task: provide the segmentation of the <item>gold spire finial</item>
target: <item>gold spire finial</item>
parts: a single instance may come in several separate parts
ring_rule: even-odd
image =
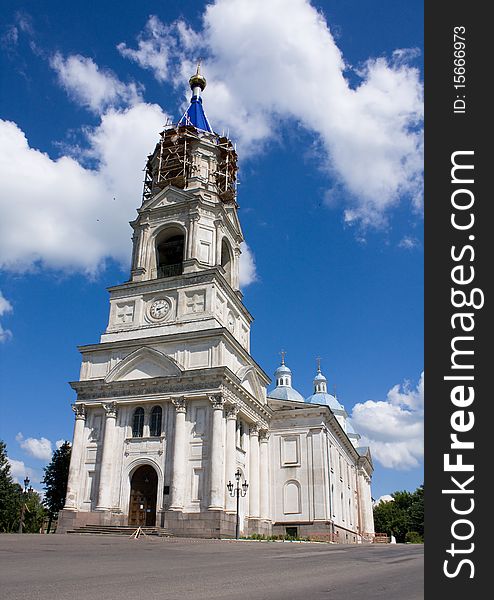
[[[202,62],[202,58],[199,58],[197,64],[196,72],[189,80],[189,84],[193,92],[195,88],[198,87],[203,91],[206,86],[206,79],[200,72],[200,67]]]

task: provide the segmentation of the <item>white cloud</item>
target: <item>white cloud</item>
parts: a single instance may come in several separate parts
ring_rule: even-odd
[[[97,167],[88,169],[73,157],[63,156],[55,160],[46,154],[30,146],[24,132],[13,122],[0,120],[0,239],[0,267],[15,272],[24,272],[40,266],[56,269],[77,270],[94,274],[110,257],[127,266],[130,254],[130,229],[128,222],[133,219],[142,196],[142,181],[140,176],[147,154],[152,150],[167,116],[158,106],[141,103],[124,110],[111,109],[103,115],[99,126],[87,132],[89,147],[83,159],[89,155]]]
[[[169,116],[157,106],[140,103],[124,110],[111,109],[102,115],[100,125],[86,132],[88,147],[79,158],[64,156],[56,160],[30,146],[25,135],[14,122],[0,120],[0,208],[4,217],[0,222],[0,267],[13,272],[26,272],[40,266],[54,269],[75,270],[93,274],[103,267],[106,259],[112,258],[127,268],[131,250],[129,221],[133,219],[142,196],[142,181],[139,176],[146,157],[158,139],[158,133]],[[256,280],[255,262],[250,248],[244,242],[240,262],[240,282],[243,287]],[[84,167],[81,163],[89,158],[98,165],[93,169]]]
[[[47,461],[51,460],[52,456],[52,444],[50,440],[43,437],[39,438],[24,438],[23,434],[19,432],[16,436],[16,440],[24,451],[31,456],[37,459]]]
[[[35,471],[31,468],[26,466],[24,462],[15,459],[7,458],[8,462],[10,463],[11,469],[11,473],[14,480],[21,485],[24,486],[24,480],[26,476],[30,478],[31,482],[34,481],[39,482],[40,480]]]
[[[257,280],[256,268],[253,255],[251,250],[246,242],[242,242],[241,247],[241,252],[239,264],[239,273],[240,287],[245,287]]]
[[[411,249],[415,248],[419,245],[419,241],[416,238],[408,236],[404,236],[400,241],[398,245],[398,247],[406,249]]]
[[[67,440],[63,439],[60,439],[55,442],[55,445],[58,450]]]
[[[135,104],[141,100],[141,87],[134,82],[127,84],[122,83],[115,74],[108,70],[102,70],[92,59],[79,55],[71,55],[66,58],[57,52],[50,60],[50,65],[57,73],[59,82],[73,100],[97,114],[101,113],[109,107],[122,106]]]
[[[122,42],[117,47],[122,56],[128,58],[137,63],[143,68],[152,70],[157,80],[162,82],[166,80],[168,76],[168,65],[171,51],[175,48],[176,41],[171,32],[176,28],[166,26],[155,16],[150,16],[143,32],[138,37],[138,50],[129,49],[126,44]],[[191,38],[191,34],[187,28],[181,27],[185,41]]]
[[[3,295],[0,290],[0,317],[7,313],[13,312],[13,308],[11,304]],[[12,338],[12,333],[9,329],[4,329],[0,322],[0,343],[4,342]]]
[[[366,226],[383,226],[389,211],[406,196],[416,210],[422,206],[422,149],[423,88],[418,71],[406,63],[417,54],[416,49],[397,49],[391,58],[370,58],[359,68],[360,84],[353,88],[345,77],[348,67],[323,16],[306,0],[217,0],[207,6],[203,16],[203,28],[193,36],[183,22],[174,23],[176,27],[160,25],[158,17],[151,17],[146,28],[140,35],[140,44],[148,41],[159,47],[157,36],[166,44],[174,36],[167,62],[173,53],[180,66],[171,74],[169,61],[166,74],[175,82],[184,85],[193,68],[190,48],[209,57],[202,64],[208,81],[205,102],[209,118],[216,130],[229,129],[238,142],[242,154],[258,152],[267,142],[276,140],[284,129],[301,125],[313,133],[321,148],[320,163],[336,180],[335,190],[346,188],[345,221]],[[153,68],[153,49],[149,46],[142,66],[153,69],[158,80],[165,78],[160,61]],[[188,30],[187,37],[179,32]]]
[[[419,466],[423,456],[424,377],[422,372],[417,388],[413,389],[407,380],[403,385],[396,385],[388,392],[386,401],[368,401],[355,405],[352,412],[352,418],[358,431],[362,434],[361,445],[370,445],[373,456],[386,468],[407,469]]]

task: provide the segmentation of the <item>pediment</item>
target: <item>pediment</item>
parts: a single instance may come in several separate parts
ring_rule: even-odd
[[[168,185],[162,190],[143,204],[140,210],[149,210],[166,206],[186,201],[190,199],[190,195],[182,190],[173,186]]]
[[[182,372],[173,359],[154,349],[143,347],[133,352],[115,366],[108,374],[104,381],[108,383],[118,381],[122,381],[163,377],[177,377],[181,376]]]
[[[246,366],[239,369],[236,373],[240,380],[242,386],[253,396],[261,402],[265,402],[261,384],[260,383],[258,376],[255,370],[252,366]]]

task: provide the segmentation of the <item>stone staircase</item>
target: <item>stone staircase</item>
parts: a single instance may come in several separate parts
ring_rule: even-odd
[[[118,536],[124,536],[129,537],[136,532],[137,526],[114,526],[106,525],[108,526],[94,525],[86,525],[81,527],[77,527],[66,532],[70,534],[97,535]],[[170,537],[173,535],[167,530],[160,527],[141,527],[141,531],[147,536],[164,537]]]

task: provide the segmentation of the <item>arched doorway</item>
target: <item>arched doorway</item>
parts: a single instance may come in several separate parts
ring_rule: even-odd
[[[129,509],[129,517],[128,524],[140,526],[156,526],[156,503],[157,497],[158,477],[154,468],[148,465],[143,465],[134,472],[131,478],[131,487]]]

